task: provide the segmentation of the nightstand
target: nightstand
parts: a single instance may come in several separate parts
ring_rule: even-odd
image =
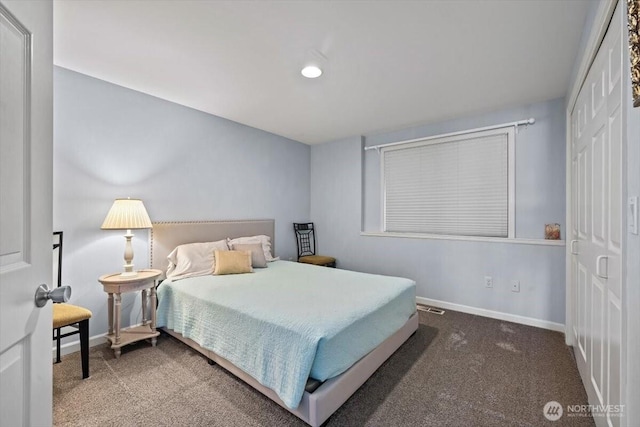
[[[155,282],[162,274],[161,270],[148,269],[138,271],[136,276],[123,276],[119,273],[103,275],[98,280],[102,284],[104,292],[108,293],[108,320],[109,330],[107,338],[110,342],[116,358],[120,357],[122,346],[142,340],[151,338],[151,346],[155,346],[159,334],[156,330],[156,291]],[[142,325],[121,330],[121,293],[142,291]]]

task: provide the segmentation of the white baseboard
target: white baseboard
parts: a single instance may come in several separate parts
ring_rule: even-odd
[[[443,309],[447,309],[490,318],[512,322],[565,333],[565,324],[538,319],[517,315],[495,311],[474,307],[421,297],[415,297],[418,303]]]
[[[75,340],[61,345],[61,356],[65,356],[80,351],[80,342],[79,338]],[[89,338],[89,347],[92,347],[106,343],[107,341],[106,337],[107,333],[103,333]],[[56,351],[55,340],[54,345],[52,349],[53,360],[56,358]]]
[[[447,309],[480,316],[497,319],[560,332],[565,333],[565,325],[559,323],[506,313],[458,304],[432,299],[420,297],[415,297],[418,303],[443,309]],[[61,356],[63,356],[80,351],[80,343],[78,338],[77,340],[61,345]],[[107,341],[106,337],[107,333],[103,333],[89,338],[89,346],[92,347],[106,343]],[[55,344],[51,351],[55,360],[56,352]]]
[[[61,356],[63,356],[74,353],[80,351],[80,344],[79,335],[76,335],[77,339],[71,342],[66,343],[61,345]],[[106,337],[109,334],[105,333],[89,337],[89,348],[109,342]],[[54,360],[56,357],[56,351],[55,340],[54,345],[52,351]],[[127,328],[140,326],[143,324],[139,323],[127,327]]]

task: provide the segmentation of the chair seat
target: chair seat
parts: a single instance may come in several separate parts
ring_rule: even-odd
[[[336,260],[334,257],[325,256],[319,255],[309,255],[300,257],[298,261],[302,263],[309,263],[309,264],[325,266],[326,265],[335,264]]]
[[[58,304],[53,304],[53,328],[59,328],[79,322],[88,319],[92,317],[92,312],[89,310],[82,307],[64,303],[60,303]]]

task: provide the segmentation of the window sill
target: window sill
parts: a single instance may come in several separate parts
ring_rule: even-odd
[[[482,242],[516,244],[530,245],[553,246],[565,246],[565,240],[530,239],[526,238],[513,238],[515,239],[492,237],[481,237],[465,236],[443,235],[428,234],[406,233],[376,232],[365,232],[361,231],[359,235],[370,237],[382,237],[405,238],[437,240],[450,240],[459,241]]]

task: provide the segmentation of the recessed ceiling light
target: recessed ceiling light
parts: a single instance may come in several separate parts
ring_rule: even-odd
[[[304,77],[309,78],[315,78],[319,77],[322,73],[322,71],[319,67],[312,65],[308,65],[310,66],[305,66],[301,71],[301,73]]]

